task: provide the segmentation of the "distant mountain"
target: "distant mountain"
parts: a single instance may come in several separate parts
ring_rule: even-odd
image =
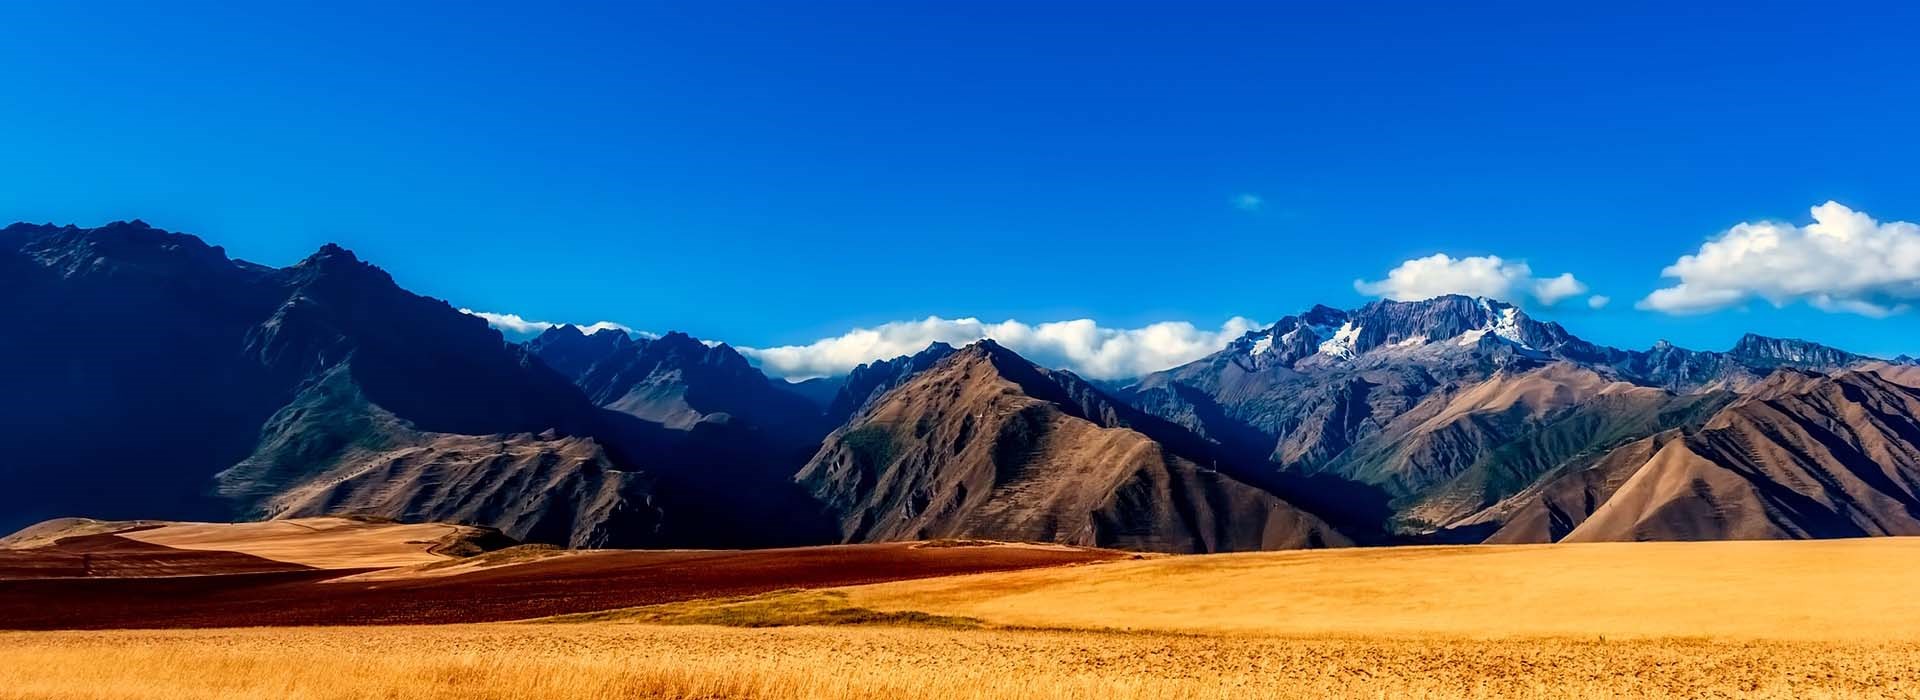
[[[1392,502],[1393,529],[1406,533],[1435,533],[1473,526],[1448,536],[1471,540],[1500,527],[1485,519],[1486,510],[1530,487],[1545,474],[1567,469],[1608,450],[1667,430],[1698,427],[1717,410],[1779,366],[1825,371],[1861,366],[1871,359],[1803,341],[1748,336],[1727,353],[1690,351],[1662,343],[1647,351],[1624,351],[1585,342],[1555,323],[1537,322],[1517,307],[1487,299],[1445,296],[1417,302],[1381,301],[1350,311],[1319,306],[1238,339],[1217,354],[1145,377],[1119,394],[1135,406],[1175,422],[1243,457],[1266,459],[1283,472],[1320,475],[1376,490]]]
[[[935,342],[919,353],[863,364],[855,368],[841,381],[839,390],[826,408],[826,416],[835,424],[843,423],[885,394],[954,353],[955,349],[947,343]]]
[[[1066,372],[1044,370],[988,340],[943,357],[885,393],[830,437],[796,478],[839,517],[842,540],[852,542],[953,537],[1049,541],[1164,551],[1196,552],[1344,545],[1349,538],[1271,493],[1213,469],[1205,455],[1189,453],[1149,435],[1177,428],[1113,401],[1091,385]]]
[[[770,378],[770,383],[777,388],[804,398],[824,413],[839,394],[845,381],[845,376],[833,376],[829,377],[816,377],[794,382],[778,378]]]
[[[543,361],[570,369],[575,383],[590,402],[660,431],[632,450],[654,475],[655,504],[667,513],[657,537],[686,546],[735,547],[750,544],[823,542],[830,532],[818,506],[790,480],[832,427],[818,403],[774,383],[727,344],[705,342],[676,331],[654,338],[614,338],[606,330],[587,336],[571,326],[558,326],[529,341],[525,347]]]
[[[698,423],[743,421],[750,426],[795,442],[813,442],[828,429],[817,404],[793,391],[778,386],[725,343],[708,344],[683,333],[671,332],[656,338],[632,339],[617,331],[603,330],[589,336],[569,324],[551,328],[526,343],[527,350],[574,381],[593,403],[675,429],[688,430]]]
[[[574,325],[562,324],[549,328],[523,345],[527,350],[570,381],[577,381],[598,363],[636,342],[627,333],[613,329],[602,329],[589,335]]]

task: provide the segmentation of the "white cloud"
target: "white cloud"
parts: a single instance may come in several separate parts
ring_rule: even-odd
[[[1260,326],[1247,318],[1231,317],[1216,331],[1201,329],[1188,322],[1168,321],[1130,329],[1102,327],[1090,319],[1033,324],[1010,320],[993,324],[973,318],[949,319],[930,317],[924,320],[892,322],[801,345],[766,348],[740,348],[742,353],[755,360],[767,374],[794,379],[843,374],[862,363],[916,353],[937,340],[958,346],[988,337],[1043,366],[1065,368],[1091,378],[1106,379],[1132,377],[1176,366],[1215,352],[1234,339]]]
[[[1244,193],[1234,197],[1233,202],[1234,207],[1242,211],[1258,211],[1263,207],[1264,201],[1262,197],[1251,193]]]
[[[1592,295],[1587,300],[1588,307],[1592,309],[1601,309],[1608,305],[1611,301],[1611,297],[1604,295]]]
[[[1544,306],[1552,306],[1565,299],[1586,293],[1589,287],[1569,273],[1538,279],[1526,262],[1505,260],[1497,256],[1480,256],[1457,258],[1444,254],[1435,254],[1427,257],[1408,260],[1388,272],[1385,279],[1375,281],[1355,280],[1355,289],[1362,293],[1397,300],[1419,300],[1450,294],[1487,297],[1524,305],[1532,302]]]
[[[1762,298],[1778,307],[1801,301],[1823,310],[1881,317],[1904,312],[1920,295],[1920,225],[1907,222],[1879,223],[1868,215],[1831,201],[1810,209],[1814,222],[1805,226],[1769,221],[1740,223],[1704,243],[1696,253],[1684,256],[1663,270],[1662,276],[1676,281],[1671,286],[1657,290],[1638,303],[1638,307],[1676,314],[1706,313]]]
[[[460,312],[482,318],[491,326],[513,339],[526,339],[535,336],[548,329],[561,324],[554,322],[527,319],[517,314],[482,312],[461,307]],[[616,330],[632,335],[651,335],[614,322],[601,321],[591,324],[575,324],[584,332],[589,334],[608,329]]]

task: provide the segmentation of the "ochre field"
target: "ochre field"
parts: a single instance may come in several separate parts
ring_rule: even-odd
[[[1920,607],[1911,602],[1920,540],[1877,539],[1815,542],[1746,542],[1380,549],[1141,559],[678,603],[529,622],[450,625],[0,633],[0,698],[874,698],[1657,697],[1920,697]]]
[[[972,617],[1001,625],[1283,635],[1623,638],[1627,637],[1805,641],[1920,642],[1920,537],[1813,541],[1658,542],[1346,549],[1178,557],[889,583],[848,589],[853,605]]]

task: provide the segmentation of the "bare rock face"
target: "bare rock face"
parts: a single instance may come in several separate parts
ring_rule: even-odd
[[[945,358],[880,398],[830,437],[796,478],[837,515],[844,542],[959,537],[1039,541],[1175,552],[1202,552],[1344,545],[1350,541],[1316,518],[1269,493],[1202,464],[1135,428],[1136,422],[1172,427],[1110,400],[1086,382],[1065,373],[1043,370],[987,340]]]
[[[1663,446],[1595,512],[1563,539],[1567,541],[1807,538],[1920,534],[1920,390],[1892,382],[1873,372],[1848,371],[1828,376],[1783,368],[1740,401],[1718,413],[1699,433]]]

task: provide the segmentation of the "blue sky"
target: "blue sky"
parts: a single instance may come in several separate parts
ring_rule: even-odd
[[[128,217],[201,235],[241,258],[284,265],[333,240],[388,268],[407,287],[476,309],[579,322],[606,320],[760,347],[800,344],[883,323],[935,315],[1037,323],[1085,318],[1115,329],[1178,319],[1212,331],[1235,315],[1267,322],[1316,302],[1352,307],[1372,298],[1356,289],[1408,260],[1437,253],[1525,260],[1539,277],[1568,273],[1613,303],[1595,310],[1575,299],[1535,310],[1598,342],[1641,348],[1662,337],[1691,347],[1724,348],[1745,330],[1815,339],[1869,353],[1920,352],[1911,312],[1875,318],[1790,296],[1786,309],[1760,301],[1679,316],[1634,305],[1666,282],[1660,271],[1740,221],[1811,222],[1809,208],[1832,200],[1884,222],[1920,220],[1920,61],[1913,50],[1914,7],[1760,4],[1737,11],[1526,2],[1450,10],[1416,4],[1254,3],[627,3],[557,7],[558,3],[182,4],[82,2],[1,4],[0,218],[90,225]],[[1897,271],[1867,294],[1884,311],[1920,286]]]

